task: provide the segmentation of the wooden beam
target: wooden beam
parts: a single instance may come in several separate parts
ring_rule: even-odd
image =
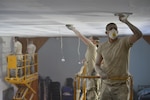
[[[143,38],[149,45],[150,43],[150,35],[146,35],[148,36],[143,36]]]
[[[23,54],[25,54],[27,50],[27,41],[32,40],[33,42],[36,46],[36,52],[38,52],[38,51],[44,44],[49,38],[50,37],[38,37],[34,38],[19,38],[19,41],[22,43],[23,47]]]

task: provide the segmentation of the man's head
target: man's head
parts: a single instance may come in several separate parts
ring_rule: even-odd
[[[110,23],[106,25],[106,32],[112,30],[112,29],[116,29],[114,30],[118,31],[117,25],[114,23]],[[106,33],[106,34],[107,34],[108,33]]]
[[[99,43],[99,37],[95,36],[92,36],[88,38],[94,43],[92,44],[98,45]]]
[[[14,37],[14,41],[18,41],[19,39],[19,37]]]
[[[110,23],[106,25],[106,34],[110,37],[108,38],[115,39],[116,39],[118,35],[118,29],[116,24],[114,23]]]
[[[29,44],[33,44],[33,40],[31,39],[29,39]]]

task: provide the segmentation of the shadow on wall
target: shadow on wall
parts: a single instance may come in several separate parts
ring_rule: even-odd
[[[13,87],[9,87],[9,88],[3,91],[3,100],[12,100],[13,98],[14,92],[14,88]]]

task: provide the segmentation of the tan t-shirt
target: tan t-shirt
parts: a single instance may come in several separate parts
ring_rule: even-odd
[[[87,49],[85,55],[85,60],[86,74],[87,76],[91,76],[94,69],[95,63],[97,52],[96,53],[97,48],[91,41],[90,42],[87,47]],[[87,79],[87,83],[86,86],[87,84],[86,89],[88,90],[93,87],[95,87],[95,83],[93,79]]]
[[[129,42],[129,37],[121,37],[123,38],[118,38],[118,40],[113,43],[111,43],[108,41],[104,43],[97,49],[97,53],[101,55],[102,55],[104,63],[102,67],[101,67],[103,71],[107,73],[108,77],[123,77],[128,76],[129,72],[128,71],[128,64],[129,50],[132,45]],[[106,80],[107,82],[109,81],[107,80]],[[111,80],[110,82],[112,82]]]
[[[95,65],[96,56],[97,52],[96,53],[97,48],[91,41],[87,48],[85,55],[85,62],[86,60],[85,64],[87,69],[87,75],[90,76],[91,76],[92,73]]]

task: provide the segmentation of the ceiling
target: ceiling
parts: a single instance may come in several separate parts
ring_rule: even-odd
[[[125,12],[134,13],[128,17],[128,20],[132,22],[135,25],[142,31],[144,35],[150,35],[150,0],[0,0],[0,36],[26,36],[30,37],[39,36],[53,37],[64,36],[75,36],[75,35],[72,31],[68,30],[65,26],[65,24],[73,24],[82,34],[87,35],[92,35],[105,36],[105,27],[107,23],[111,22],[115,22],[118,26],[120,34],[121,35],[127,35],[132,34],[132,33],[127,26],[123,23],[119,21],[117,16],[114,16],[114,13]]]

